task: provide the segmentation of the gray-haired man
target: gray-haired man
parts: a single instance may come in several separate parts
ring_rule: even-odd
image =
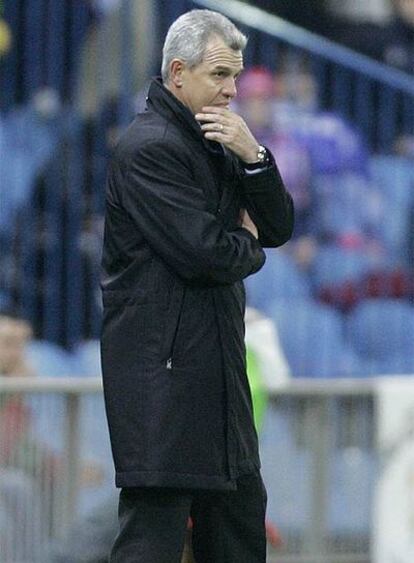
[[[105,397],[118,487],[122,488],[120,499],[120,530],[112,551],[111,562],[174,563],[180,562],[188,518],[193,517],[193,550],[197,563],[258,563],[266,560],[264,519],[266,495],[259,472],[260,467],[245,360],[243,279],[261,268],[265,260],[263,246],[278,247],[289,239],[293,226],[293,202],[284,187],[272,155],[258,143],[243,120],[229,106],[236,93],[236,81],[243,68],[245,38],[225,16],[206,10],[194,10],[175,20],[167,35],[163,52],[162,79],[153,81],[148,94],[148,111],[138,116],[118,145],[108,175],[106,223],[102,282],[104,309],[102,356]]]

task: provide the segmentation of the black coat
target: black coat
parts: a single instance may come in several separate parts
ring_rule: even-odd
[[[293,215],[292,202],[273,163],[266,171],[246,178],[237,158],[218,144],[205,141],[194,116],[160,82],[154,81],[150,87],[147,112],[138,115],[116,148],[108,176],[102,286],[104,307],[102,358],[105,398],[118,486],[164,486],[227,489],[233,488],[236,477],[259,466],[256,434],[253,423],[251,399],[245,368],[244,321],[245,294],[242,279],[262,268],[265,258],[262,246],[279,246],[288,240],[292,231]],[[238,227],[240,210],[245,206],[260,231],[260,243],[246,230]]]

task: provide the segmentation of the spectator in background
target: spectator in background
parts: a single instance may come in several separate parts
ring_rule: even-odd
[[[99,17],[95,23],[88,31],[80,56],[79,74],[77,83],[76,104],[83,115],[88,116],[95,114],[100,111],[106,100],[117,97],[121,95],[131,97],[142,87],[150,72],[154,61],[155,23],[155,16],[153,3],[148,0],[126,3],[119,0],[91,0],[91,5],[98,11]],[[129,38],[121,31],[127,9],[129,13],[128,21],[130,26]],[[139,54],[126,61],[125,57],[125,41],[131,41],[131,48],[130,53]]]
[[[310,189],[311,173],[311,164],[309,152],[304,144],[296,139],[289,125],[283,122],[283,117],[278,123],[276,118],[281,112],[277,108],[284,98],[282,91],[282,84],[278,83],[279,91],[275,87],[275,80],[271,72],[263,67],[255,67],[245,70],[238,83],[237,106],[241,114],[246,120],[255,135],[262,139],[263,143],[273,152],[278,155],[278,165],[282,176],[295,202],[295,238],[310,231],[309,221],[311,216],[311,193]],[[288,110],[283,107],[282,111],[284,115],[288,115]]]
[[[11,44],[12,39],[10,30],[5,20],[0,17],[0,59],[9,51]]]
[[[382,48],[382,55],[381,57],[383,61],[410,74],[414,73],[414,0],[392,0],[392,4],[394,9],[394,17],[384,32],[385,37],[379,44],[378,48]]]
[[[266,393],[278,390],[291,379],[291,374],[289,366],[281,344],[277,328],[273,320],[266,316],[256,309],[247,306],[245,315],[246,335],[246,346],[254,358],[257,364],[256,369],[259,373],[260,382],[255,381],[250,369],[248,356],[248,373],[250,386],[253,387],[253,384],[259,385]],[[261,428],[261,421],[258,421],[255,412],[256,427],[259,432]]]
[[[390,16],[391,9],[390,4],[390,0],[324,0],[325,10],[328,16],[332,20],[333,18],[356,23],[360,22],[385,23]]]
[[[0,236],[12,238],[17,214],[22,211],[29,202],[34,190],[36,177],[50,159],[62,134],[61,104],[58,93],[54,89],[44,87],[35,92],[29,103],[14,108],[5,115],[0,126],[0,175],[2,187],[0,213]]]
[[[349,244],[350,236],[355,241],[362,238],[371,228],[371,223],[377,221],[375,201],[369,201],[366,177],[367,165],[367,151],[355,130],[333,113],[320,111],[317,104],[318,94],[316,82],[303,61],[286,60],[275,77],[265,68],[248,69],[242,76],[238,86],[240,111],[255,133],[260,135],[266,145],[277,153],[281,174],[294,199],[296,213],[295,238],[298,257],[306,267],[311,260],[315,245],[332,240],[337,244]],[[338,178],[352,178],[346,187],[347,193],[352,190],[351,199],[355,196],[354,186],[364,184],[364,190],[358,197],[366,197],[366,204],[360,213],[356,207],[349,206],[349,200],[342,194],[338,199],[337,186]],[[328,205],[330,214],[325,213]],[[361,217],[361,213],[365,213],[366,217]]]
[[[414,0],[391,0],[393,11],[388,21],[382,24],[370,22],[355,22],[350,23],[342,20],[337,20],[334,26],[330,27],[330,37],[335,40],[353,49],[405,72],[410,74],[414,73]]]
[[[50,478],[56,473],[59,463],[57,457],[43,444],[39,440],[33,425],[33,414],[24,394],[18,393],[10,395],[6,393],[0,396],[0,464],[2,468],[20,469],[32,477],[41,479]],[[4,377],[23,377],[37,375],[27,359],[26,348],[32,336],[32,329],[30,323],[12,310],[5,310],[0,312],[0,375]]]
[[[322,33],[326,27],[327,21],[325,8],[326,0],[295,0],[293,3],[285,0],[248,0],[249,3],[274,14],[295,24],[308,29],[316,33]]]
[[[405,297],[412,294],[411,284],[407,282],[407,274],[397,262],[395,252],[384,235],[387,201],[384,194],[373,181],[370,172],[370,155],[357,130],[333,112],[318,109],[318,88],[305,60],[291,56],[284,58],[274,78],[267,69],[259,67],[247,69],[239,80],[238,108],[253,131],[261,137],[266,145],[277,153],[281,174],[295,201],[296,217],[295,234],[284,250],[290,254],[310,280],[316,297],[345,310],[365,297]]]
[[[9,545],[12,552],[7,552],[10,562],[34,561],[43,563],[44,559],[33,556],[37,553],[36,539],[48,534],[52,527],[52,507],[56,490],[66,479],[65,468],[62,464],[61,454],[47,445],[48,436],[41,435],[37,427],[36,413],[31,406],[24,393],[0,393],[0,546]],[[32,336],[31,324],[11,309],[2,309],[0,313],[0,377],[20,377],[35,376],[36,372],[27,360],[27,346]],[[102,478],[101,467],[94,462],[82,460],[80,482],[83,487],[96,486]],[[2,533],[8,531],[8,542],[2,540]],[[6,527],[1,529],[2,520]],[[49,432],[54,433],[51,426]]]
[[[31,335],[31,328],[28,322],[7,311],[2,311],[0,315],[0,375],[8,377],[34,375],[34,373],[28,364],[25,357],[25,346]],[[17,459],[21,462],[19,453],[25,444],[30,415],[29,411],[20,395],[12,396],[5,395],[0,398],[0,464],[3,468],[14,464]]]
[[[37,89],[29,103],[14,108],[6,114],[0,122],[0,171],[1,193],[0,216],[0,288],[10,295],[15,291],[16,273],[18,266],[18,257],[15,251],[16,239],[23,213],[30,207],[36,186],[36,180],[49,163],[66,131],[64,115],[57,90],[46,88]],[[54,188],[61,191],[63,187],[60,185]]]
[[[35,445],[30,431],[31,421],[31,412],[20,394],[12,395],[4,393],[0,395],[0,540],[2,560],[13,562],[28,561],[39,561],[36,540],[42,532],[43,519],[40,482],[36,480],[35,469],[40,449]],[[25,358],[25,347],[31,336],[31,328],[28,322],[18,316],[11,311],[5,310],[0,312],[0,376],[6,377],[34,375]],[[14,532],[19,529],[19,536]]]

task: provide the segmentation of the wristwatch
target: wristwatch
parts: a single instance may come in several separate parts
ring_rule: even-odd
[[[247,170],[253,170],[267,166],[268,162],[269,162],[269,158],[267,150],[264,146],[260,145],[259,146],[257,152],[257,159],[254,163],[249,163],[243,162],[243,167]]]

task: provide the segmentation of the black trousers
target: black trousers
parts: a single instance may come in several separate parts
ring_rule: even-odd
[[[180,563],[183,551],[188,518],[192,516],[193,524],[192,540],[195,563],[264,563],[266,559],[265,516],[267,496],[260,474],[241,476],[237,481],[237,490],[223,492],[160,488],[125,488],[120,491],[119,516],[120,529],[110,556],[110,563]]]

